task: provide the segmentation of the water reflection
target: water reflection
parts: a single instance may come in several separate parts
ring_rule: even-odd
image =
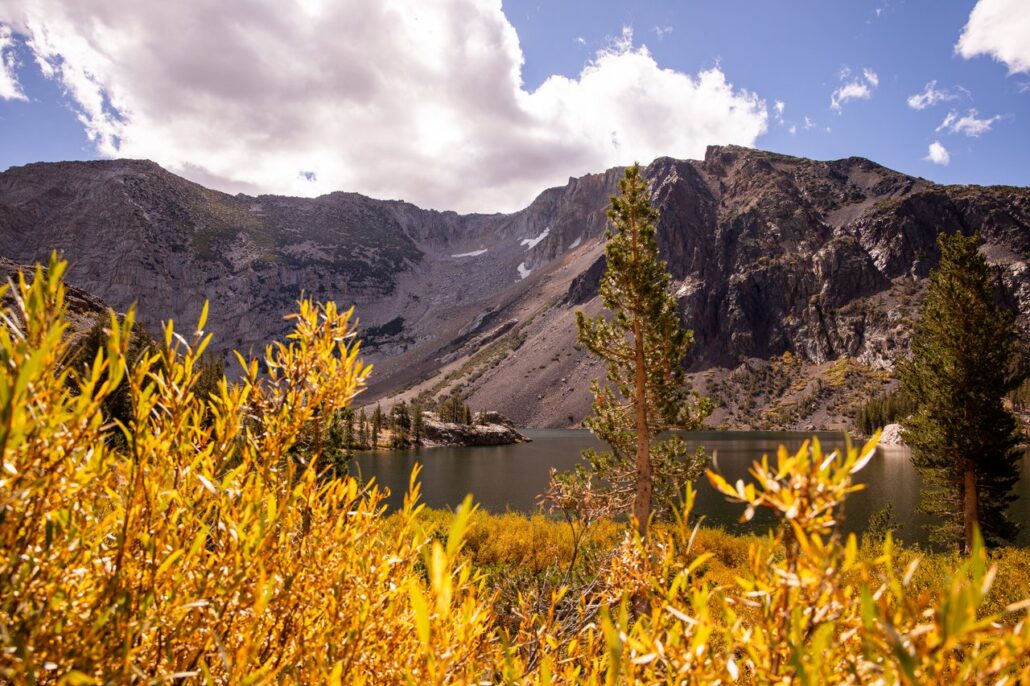
[[[439,448],[428,450],[390,451],[359,455],[354,466],[365,478],[374,477],[391,491],[390,506],[400,505],[412,469],[417,462],[423,465],[421,477],[424,502],[435,508],[456,507],[469,492],[482,507],[493,512],[515,511],[526,512],[536,510],[538,497],[546,487],[550,468],[569,470],[578,463],[581,449],[601,446],[589,432],[570,430],[525,430],[534,441],[523,445],[468,448]],[[889,503],[900,526],[898,534],[905,542],[926,542],[924,526],[930,518],[917,512],[920,479],[910,462],[907,448],[882,448],[858,477],[867,487],[848,499],[843,521],[844,530],[860,532],[871,514]],[[747,466],[764,454],[774,455],[780,443],[795,451],[811,434],[768,432],[700,432],[688,435],[691,446],[700,445],[715,457],[719,469],[727,479],[747,478]],[[743,508],[727,502],[705,482],[698,485],[697,513],[705,516],[707,524],[735,531],[765,532],[773,517],[763,512],[748,524],[737,523]],[[1011,511],[1018,521],[1030,522],[1030,457],[1024,455],[1019,492],[1022,496]],[[826,449],[842,448],[845,443],[841,434],[817,434]],[[1019,544],[1030,545],[1030,530],[1020,533]]]

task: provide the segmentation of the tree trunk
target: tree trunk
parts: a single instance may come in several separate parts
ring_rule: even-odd
[[[977,484],[976,473],[972,462],[967,461],[964,474],[963,495],[963,554],[968,555],[972,550],[974,531],[979,525],[979,514]]]
[[[638,523],[638,530],[641,536],[646,536],[651,509],[652,491],[652,477],[649,447],[649,437],[647,417],[645,360],[641,325],[637,319],[633,324],[635,356],[635,399],[636,421],[636,458],[637,476],[634,513]]]

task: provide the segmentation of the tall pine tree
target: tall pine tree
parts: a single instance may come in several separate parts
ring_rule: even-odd
[[[919,322],[912,338],[912,356],[898,365],[903,387],[917,409],[902,422],[904,439],[912,449],[912,461],[923,477],[922,509],[940,518],[931,538],[957,546],[966,553],[971,549],[975,527],[979,527],[988,545],[1012,540],[1018,528],[1005,514],[1014,497],[1012,490],[1019,477],[1016,421],[1001,403],[1004,395],[1019,384],[1020,376],[1015,370],[1016,340],[1012,314],[999,307],[994,300],[990,267],[978,250],[979,236],[940,235],[941,263],[932,273]]]
[[[378,448],[379,437],[383,424],[383,415],[380,403],[377,403],[376,407],[373,413],[371,421],[371,447],[373,450]]]
[[[414,401],[412,408],[412,434],[414,445],[418,446],[422,444],[422,438],[424,427],[423,407],[419,401]]]
[[[684,440],[677,435],[658,441],[659,435],[671,429],[698,430],[711,410],[711,402],[685,389],[683,361],[693,341],[693,334],[682,327],[675,300],[669,292],[669,277],[665,262],[659,258],[656,237],[657,211],[651,206],[649,190],[637,164],[629,168],[619,185],[621,195],[611,197],[605,252],[607,268],[600,285],[601,301],[610,314],[591,318],[577,311],[578,339],[607,365],[607,384],[592,383],[594,413],[584,423],[611,448],[607,452],[583,451],[593,473],[607,485],[602,498],[618,510],[632,508],[640,533],[645,536],[653,509],[663,513],[676,503],[687,483],[702,474],[706,461],[703,451],[690,452]],[[581,470],[565,479],[583,479],[589,477]]]

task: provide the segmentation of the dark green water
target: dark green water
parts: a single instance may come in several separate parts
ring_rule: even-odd
[[[514,446],[443,448],[403,451],[384,451],[358,456],[355,466],[364,478],[372,477],[391,490],[390,505],[400,504],[412,469],[417,462],[423,465],[421,477],[423,501],[433,508],[455,507],[469,492],[480,506],[491,512],[530,512],[537,509],[538,496],[545,490],[550,469],[567,470],[578,464],[581,449],[601,446],[588,431],[566,430],[524,430],[533,442]],[[909,460],[907,449],[883,448],[856,479],[867,487],[847,499],[842,526],[849,531],[861,531],[872,513],[890,503],[901,527],[898,536],[908,543],[927,541],[923,527],[930,519],[916,511],[920,481]],[[764,454],[774,455],[780,443],[795,451],[812,434],[772,432],[700,432],[689,435],[690,444],[703,446],[717,461],[718,470],[729,480],[748,479],[747,466]],[[734,531],[765,532],[772,521],[772,516],[758,516],[748,525],[737,523],[743,508],[727,502],[703,479],[696,485],[698,494],[695,512],[706,517],[706,524]],[[1030,546],[1030,457],[1024,454],[1019,492],[1020,498],[1011,511],[1016,520],[1026,523],[1017,543]],[[826,449],[844,446],[841,434],[822,433],[817,435]]]

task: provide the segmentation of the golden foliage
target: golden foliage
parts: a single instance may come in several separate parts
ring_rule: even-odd
[[[16,683],[115,683],[172,681],[188,677],[211,683],[360,683],[473,681],[485,662],[479,652],[491,648],[489,619],[478,599],[480,579],[455,563],[466,518],[457,517],[447,540],[430,544],[414,524],[418,491],[414,483],[397,528],[387,533],[381,525],[382,494],[351,479],[320,479],[316,459],[305,465],[290,457],[295,437],[316,428],[328,409],[345,405],[363,385],[369,370],[359,361],[349,312],[301,301],[288,342],[268,347],[261,376],[257,360],[245,361],[245,375],[236,385],[222,382],[213,398],[194,395],[199,359],[208,340],[199,327],[189,342],[166,326],[163,351],[127,369],[125,354],[133,313],[120,322],[111,317],[109,342],[87,369],[65,369],[63,264],[52,260],[46,272],[38,269],[30,286],[20,279],[0,333],[0,441],[4,466],[0,484],[0,679]],[[124,375],[128,376],[135,412],[123,451],[108,440],[99,406]]]
[[[713,683],[893,684],[1024,683],[1030,678],[1030,600],[1005,607],[1006,617],[983,615],[981,609],[996,572],[986,567],[982,544],[940,590],[921,591],[911,585],[920,559],[914,558],[900,574],[889,535],[877,558],[861,557],[855,536],[840,537],[834,520],[846,495],[858,489],[851,478],[874,455],[876,437],[862,448],[824,454],[816,439],[791,456],[782,447],[774,463],[765,458],[750,469],[754,482],[729,484],[718,474],[708,473],[714,488],[745,507],[745,520],[760,506],[774,510],[781,522],[776,534],[749,547],[747,570],[730,585],[712,585],[699,573],[714,553],[692,553],[698,532],[682,515],[671,528],[657,529],[650,542],[629,535],[606,575],[598,623],[580,623],[569,637],[567,621],[537,621],[522,628],[523,642],[534,632],[544,648],[538,673],[560,683],[706,684]],[[687,487],[687,513],[695,494]],[[634,618],[630,604],[645,609]]]
[[[133,317],[110,318],[108,342],[88,367],[69,368],[61,264],[57,259],[9,292],[0,330],[0,680],[12,683],[462,683],[667,684],[748,683],[1026,683],[1030,678],[1030,602],[993,609],[985,599],[996,574],[980,547],[960,570],[936,569],[949,580],[930,584],[911,551],[896,552],[890,537],[875,555],[839,533],[835,518],[875,443],[826,455],[817,441],[753,466],[751,483],[730,483],[710,473],[711,484],[750,513],[766,507],[779,516],[780,528],[766,539],[737,539],[688,525],[689,504],[672,525],[655,527],[647,540],[606,520],[588,535],[536,517],[485,517],[466,504],[452,517],[422,513],[415,473],[402,510],[386,518],[381,491],[319,468],[322,421],[362,389],[369,370],[359,359],[350,313],[302,300],[288,341],[268,346],[262,362],[242,359],[243,377],[202,396],[194,392],[207,339],[200,324],[187,341],[167,325],[162,349],[130,364],[125,354]],[[553,561],[569,566],[580,541],[602,542],[614,552],[597,557],[592,581],[567,573],[499,602],[500,586],[482,571],[510,563],[536,574]],[[134,410],[127,426],[105,424],[101,404],[127,378]],[[297,436],[315,437],[304,451],[295,450]]]

